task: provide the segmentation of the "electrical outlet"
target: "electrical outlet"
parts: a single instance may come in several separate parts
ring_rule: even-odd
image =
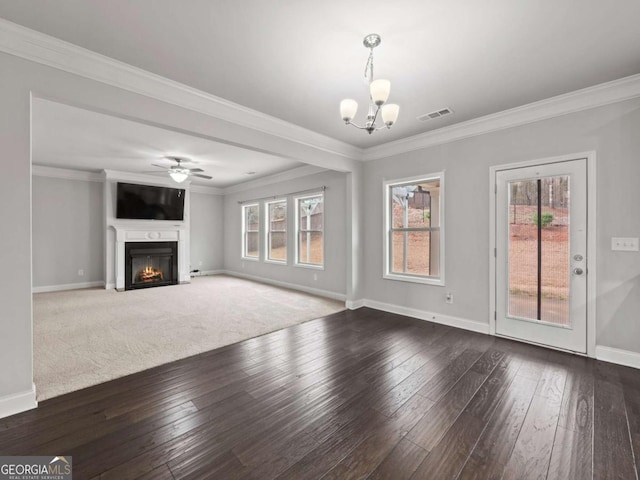
[[[447,292],[445,297],[446,299],[446,303],[448,304],[452,304],[453,302],[453,294],[451,292]]]
[[[318,277],[317,273],[314,273],[313,276],[313,280],[316,281],[317,281]]]
[[[639,241],[638,237],[625,238],[621,237],[612,237],[612,243],[611,247],[612,251],[639,251]]]
[[[203,263],[200,259],[198,266],[199,264],[199,267],[202,267]]]
[[[83,269],[79,269],[77,273],[79,277],[80,276],[84,276],[84,271]]]

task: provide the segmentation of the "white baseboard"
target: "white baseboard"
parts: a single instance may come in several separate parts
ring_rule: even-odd
[[[226,270],[217,269],[219,270],[202,270],[198,272],[195,272],[191,273],[191,277],[207,276],[223,274],[227,273],[224,271]]]
[[[346,308],[350,310],[355,310],[361,308],[365,306],[365,300],[363,299],[360,299],[356,300],[347,300],[345,303]]]
[[[105,287],[105,281],[95,281],[93,282],[88,282],[69,284],[46,286],[32,287],[32,293],[40,293],[60,291],[82,289],[100,287]]]
[[[596,359],[621,365],[640,369],[640,353],[604,346],[596,345]]]
[[[36,389],[33,383],[31,390],[15,394],[0,397],[0,418],[6,417],[32,409],[37,407],[38,403],[36,399]]]
[[[365,299],[364,306],[383,311],[403,315],[436,323],[463,329],[484,334],[489,334],[489,324],[456,317],[439,314],[417,309]]]
[[[269,278],[256,276],[227,270],[219,271],[219,273],[246,279],[281,287],[301,291],[307,293],[340,301],[346,301],[346,295],[296,284],[274,280]]]

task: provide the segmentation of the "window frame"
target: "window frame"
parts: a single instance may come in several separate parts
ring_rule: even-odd
[[[241,258],[245,260],[255,261],[260,262],[260,218],[261,210],[259,201],[254,203],[247,203],[241,205],[242,224],[242,235]],[[247,256],[247,232],[257,232],[258,238],[258,252],[257,256]],[[246,213],[247,209],[251,207],[258,207],[258,215],[257,230],[247,231]]]
[[[383,275],[384,279],[439,286],[445,286],[445,171],[397,179],[383,181],[383,205],[384,217],[383,240]],[[393,205],[391,197],[391,187],[431,181],[438,179],[440,183],[439,192],[439,227],[392,229],[392,213]],[[392,272],[391,263],[391,249],[392,245],[391,238],[394,231],[432,231],[438,230],[440,234],[439,247],[439,276]]]
[[[325,192],[321,190],[317,192],[294,197],[295,221],[295,243],[294,247],[295,251],[294,261],[293,266],[318,270],[325,270],[325,237],[324,233],[325,229],[326,213]],[[301,230],[300,225],[300,201],[305,199],[321,197],[323,206],[323,215],[322,230]],[[300,261],[300,237],[302,232],[307,232],[309,233],[318,232],[322,233],[322,264],[305,263]]]
[[[288,199],[284,197],[282,198],[276,199],[264,202],[265,210],[265,236],[264,240],[265,244],[265,255],[264,262],[282,265],[288,265],[288,252],[289,232],[288,228],[289,224],[288,211]],[[284,203],[285,213],[285,231],[276,230],[275,232],[285,233],[285,260],[273,259],[270,257],[271,251],[270,245],[271,241],[271,232],[270,205],[280,203]]]

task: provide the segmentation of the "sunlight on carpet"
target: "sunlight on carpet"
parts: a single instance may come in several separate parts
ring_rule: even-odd
[[[113,290],[91,289],[34,294],[34,377],[39,401],[230,344],[343,310],[345,303],[242,279],[220,275],[194,278],[190,284],[123,292]]]

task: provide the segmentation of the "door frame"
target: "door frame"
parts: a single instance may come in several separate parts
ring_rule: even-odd
[[[581,159],[586,159],[587,163],[587,307],[587,356],[595,359],[596,339],[596,188],[596,151],[589,151],[520,162],[491,166],[489,173],[490,178],[489,203],[490,207],[489,212],[490,239],[489,260],[490,267],[489,272],[490,299],[489,306],[489,334],[495,336],[500,336],[496,331],[496,321],[497,313],[496,298],[497,290],[496,261],[497,228],[496,215],[496,197],[497,189],[496,176],[497,172],[502,171]],[[547,348],[555,348],[545,345],[541,345]]]

